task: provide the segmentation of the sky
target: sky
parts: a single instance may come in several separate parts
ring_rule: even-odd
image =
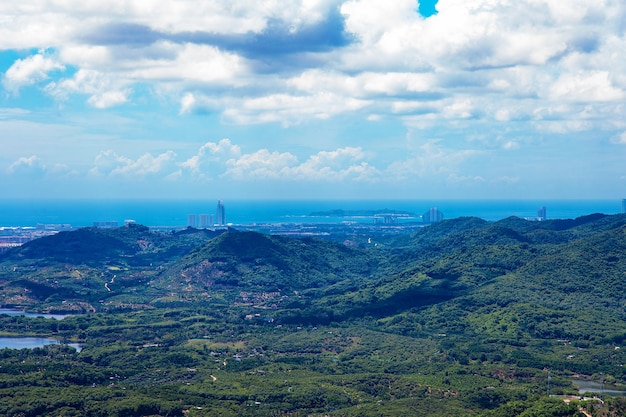
[[[0,197],[9,198],[394,199],[617,199],[626,198],[626,3],[622,0],[427,0],[150,0],[24,0],[0,2]]]

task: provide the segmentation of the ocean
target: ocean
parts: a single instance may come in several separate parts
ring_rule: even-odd
[[[417,215],[412,218],[399,218],[399,222],[421,221],[419,216],[434,206],[443,213],[445,219],[467,216],[479,217],[489,221],[495,221],[511,216],[526,218],[535,218],[540,207],[546,207],[548,219],[560,219],[573,218],[594,213],[615,214],[622,212],[622,200],[610,200],[392,200],[315,200],[277,201],[225,200],[226,219],[229,224],[238,225],[290,223],[329,223],[347,221],[371,223],[372,217],[338,217],[309,216],[314,212],[327,211],[339,209],[348,211],[383,210],[407,211]],[[216,214],[217,200],[54,200],[0,199],[0,227],[34,227],[40,224],[68,224],[75,227],[92,226],[94,222],[115,221],[122,225],[130,219],[147,226],[186,227],[188,214]]]

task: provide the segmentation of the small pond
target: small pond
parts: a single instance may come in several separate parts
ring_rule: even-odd
[[[575,379],[571,381],[577,386],[579,390],[579,394],[590,393],[602,394],[610,396],[626,396],[626,388],[616,387],[612,385],[608,384],[602,384],[601,382],[585,380]]]

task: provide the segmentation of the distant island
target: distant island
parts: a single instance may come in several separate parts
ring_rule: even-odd
[[[417,217],[414,213],[406,211],[398,210],[381,209],[379,210],[348,210],[336,209],[334,210],[322,211],[318,211],[310,213],[309,216],[314,217],[361,217],[383,215],[393,215],[399,217]]]

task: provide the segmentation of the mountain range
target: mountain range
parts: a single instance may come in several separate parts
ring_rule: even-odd
[[[355,334],[332,349],[338,353],[366,335],[376,341],[383,334],[395,342],[372,341],[369,355],[380,355],[380,365],[373,365],[372,356],[365,361],[355,353],[341,357],[343,368],[332,361],[329,366],[344,375],[377,372],[414,380],[417,364],[408,360],[411,343],[423,347],[419,362],[438,380],[428,385],[445,397],[457,395],[445,413],[424,415],[454,415],[460,409],[472,408],[471,414],[520,415],[534,406],[529,393],[540,394],[546,369],[554,370],[553,390],[571,393],[573,376],[625,385],[626,337],[626,215],[595,214],[570,220],[529,221],[513,217],[493,222],[471,217],[447,220],[423,227],[414,233],[370,240],[359,245],[307,238],[296,238],[229,229],[217,231],[190,229],[175,233],[157,233],[137,224],[115,229],[87,228],[38,239],[0,255],[0,303],[4,307],[53,312],[112,315],[175,311],[211,311],[221,315],[199,321],[241,320],[269,334],[285,328],[338,329]],[[327,350],[310,344],[281,353],[283,342],[263,342],[268,359],[273,353],[279,362],[294,354],[295,358],[310,358],[306,352]],[[460,376],[472,374],[485,378],[486,385],[478,388]],[[518,414],[509,412],[517,400],[526,401]],[[254,336],[239,326],[239,337],[243,340]],[[516,394],[520,386],[529,391],[523,396]],[[455,383],[449,372],[462,379]],[[91,335],[100,334],[103,323]],[[311,372],[307,361],[300,365]]]

